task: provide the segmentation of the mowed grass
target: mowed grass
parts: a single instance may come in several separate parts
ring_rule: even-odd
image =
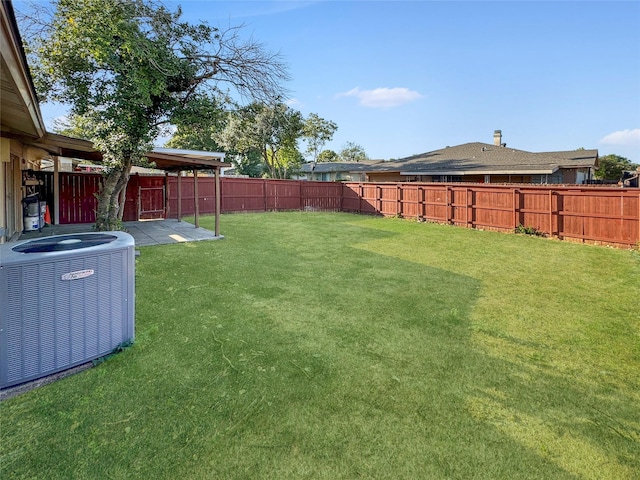
[[[636,252],[408,221],[343,214],[295,213],[223,215],[223,241],[143,247],[136,263],[136,345],[92,369],[0,403],[0,478],[80,479],[353,479],[631,479],[640,477],[640,255]],[[213,228],[213,218],[204,218],[201,225]]]

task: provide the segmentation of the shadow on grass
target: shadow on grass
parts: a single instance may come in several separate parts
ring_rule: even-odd
[[[575,478],[636,478],[640,472],[640,434],[638,385],[631,385],[614,377],[606,378],[610,372],[593,372],[592,376],[561,368],[546,361],[552,347],[494,333],[471,341],[476,350],[481,345],[492,345],[482,357],[482,362],[490,367],[485,371],[494,373],[481,376],[468,396],[467,403],[470,414],[484,425],[490,426],[542,458],[553,463]]]

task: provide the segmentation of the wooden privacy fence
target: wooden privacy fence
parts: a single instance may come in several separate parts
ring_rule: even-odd
[[[342,201],[342,211],[404,217],[482,229],[512,231],[519,226],[530,227],[554,237],[581,241],[631,246],[640,241],[640,189],[548,186],[469,184],[391,184],[345,183]]]
[[[94,223],[96,218],[97,198],[102,179],[100,174],[59,172],[58,199],[58,224]],[[132,175],[127,188],[123,221],[132,221],[165,217],[165,177],[156,175]],[[46,202],[53,213],[55,192],[53,172],[38,172],[38,177],[42,183],[40,198]]]
[[[368,183],[341,183],[282,180],[221,178],[222,213],[294,210],[342,211],[356,213],[403,217],[481,229],[512,231],[519,226],[530,227],[556,238],[628,246],[632,246],[640,241],[640,190],[602,187],[468,184]],[[215,186],[213,178],[203,177],[198,179],[200,213],[214,213]],[[187,177],[182,177],[182,215],[194,214],[193,182]],[[169,177],[169,216],[177,218],[177,177]]]
[[[254,212],[300,210],[340,211],[343,186],[338,183],[246,178],[226,178],[221,179],[221,213],[242,212]],[[195,211],[194,193],[195,193],[193,177],[183,177],[169,176],[168,181],[168,218],[176,218],[180,215],[193,215]],[[211,177],[198,177],[198,206],[200,214],[215,213],[215,179]],[[182,186],[178,192],[178,181]]]
[[[262,179],[224,178],[220,182],[221,212],[257,212],[287,210],[339,211],[410,218],[481,229],[512,231],[519,226],[530,227],[556,238],[634,247],[640,240],[640,189],[566,186],[418,183],[344,183]],[[150,218],[174,218],[195,213],[195,182],[192,176],[133,175],[128,185],[124,221]],[[60,223],[89,223],[95,221],[96,194],[100,183],[100,175],[60,173],[59,208]],[[197,188],[199,214],[215,213],[215,178],[198,176]],[[48,203],[53,197],[52,178],[44,180],[44,193]]]

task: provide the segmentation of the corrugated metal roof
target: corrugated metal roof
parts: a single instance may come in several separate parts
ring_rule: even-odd
[[[145,155],[149,161],[155,163],[156,168],[166,170],[178,170],[211,169],[228,165],[223,163],[225,157],[225,153],[188,150],[156,148]],[[47,133],[44,137],[33,144],[53,154],[72,158],[85,159],[97,162],[102,162],[102,154],[95,149],[92,142],[57,134]]]

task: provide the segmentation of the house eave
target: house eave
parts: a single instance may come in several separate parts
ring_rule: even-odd
[[[459,176],[476,175],[537,175],[552,174],[556,172],[559,167],[553,167],[555,168],[535,169],[514,169],[492,170],[436,170],[414,171],[400,171],[400,175],[407,176],[429,175],[433,176],[438,175]]]
[[[41,138],[46,132],[38,101],[29,71],[13,9],[11,3],[3,0],[0,5],[2,12],[0,16],[2,22],[0,38],[0,46],[3,82],[1,99],[2,107],[2,131],[11,134],[20,134],[35,138]]]

